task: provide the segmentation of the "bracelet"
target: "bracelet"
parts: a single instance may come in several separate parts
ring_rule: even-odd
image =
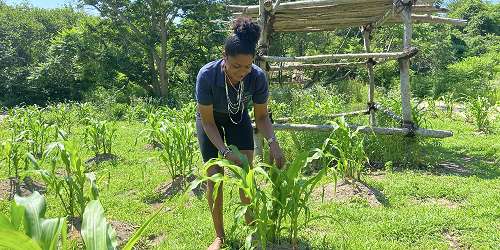
[[[277,139],[274,135],[269,138],[266,138],[266,140],[268,144],[269,145],[274,142],[277,142]]]
[[[219,151],[221,155],[225,158],[227,154],[231,152],[231,149],[227,147],[223,148],[225,149],[219,150]]]

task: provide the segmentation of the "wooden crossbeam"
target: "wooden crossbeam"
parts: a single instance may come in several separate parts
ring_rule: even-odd
[[[379,103],[375,103],[374,106],[377,111],[380,111],[387,116],[398,122],[403,123],[403,118],[392,111],[388,109],[387,109],[380,104]]]
[[[271,66],[269,71],[273,72],[274,71],[281,71],[279,70],[286,71],[294,70],[311,69],[319,70],[324,69],[329,69],[334,68],[351,66],[364,65],[367,63],[365,62],[347,62],[345,63],[336,63],[316,64],[299,64],[293,65],[275,66]]]
[[[365,59],[374,58],[397,59],[411,57],[415,55],[419,51],[415,47],[401,52],[374,53],[364,53],[342,54],[320,55],[312,56],[290,57],[268,56],[260,56],[260,60],[261,59],[268,62],[314,62],[327,60],[338,59]]]
[[[371,134],[394,135],[401,135],[403,136],[411,134],[412,132],[409,128],[386,128],[380,127],[360,126],[356,125],[348,124],[348,127],[353,130],[357,130],[362,133]],[[330,132],[337,128],[337,126],[331,125],[322,125],[300,124],[273,124],[273,128],[276,130],[299,131],[309,131]],[[425,137],[440,138],[444,138],[453,136],[453,133],[451,131],[439,130],[431,130],[427,129],[417,128],[413,132],[413,134]]]
[[[386,2],[388,1],[374,0],[305,0],[307,1],[284,2],[279,5],[279,11],[282,11],[294,9],[310,8],[331,6],[343,4],[368,3]],[[236,12],[240,12],[246,14],[258,14],[259,10],[259,5],[228,5],[227,8],[229,11]]]
[[[318,116],[310,116],[300,117],[303,118],[309,118],[320,117],[331,118],[331,119],[344,116],[350,116],[365,115],[369,113],[369,110],[367,109],[363,110],[356,111],[334,114]],[[293,119],[293,117],[283,117],[281,118],[277,118],[273,120],[276,122],[282,123],[287,122]]]

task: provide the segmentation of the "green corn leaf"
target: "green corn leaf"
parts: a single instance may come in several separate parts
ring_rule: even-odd
[[[9,219],[9,218],[2,214],[0,214],[0,228],[8,230],[16,230]]]
[[[43,219],[41,225],[42,233],[41,238],[42,246],[43,244],[43,249],[47,249],[51,250],[56,249],[57,244],[62,231],[64,226],[66,225],[66,221],[65,218],[54,218],[52,219]]]
[[[87,250],[99,250],[108,249],[107,240],[107,224],[106,220],[104,216],[104,210],[98,200],[91,200],[87,205],[84,212],[83,216],[81,234]]]
[[[191,191],[197,188],[201,182],[202,183],[204,180],[205,179],[200,179],[198,178],[196,179],[191,182],[188,190]]]
[[[44,198],[36,191],[28,197],[20,197],[16,195],[14,199],[17,204],[24,207],[25,212],[24,219],[25,231],[27,235],[36,241],[40,241],[42,234],[41,222],[44,215],[46,206]]]
[[[111,224],[107,224],[106,233],[106,242],[108,249],[116,249],[118,246],[117,235],[116,231],[112,228]]]
[[[300,172],[300,171],[304,165],[304,159],[306,159],[308,155],[308,152],[301,152],[292,163],[291,165],[286,171],[287,178],[290,180],[292,180],[296,178]]]
[[[96,176],[94,172],[90,172],[92,173],[85,173],[85,175],[89,181],[91,186],[91,196],[90,194],[91,199],[96,200],[99,198],[99,193],[97,185]]]
[[[41,250],[40,246],[36,242],[26,235],[21,232],[4,228],[0,228],[0,249],[21,250]]]
[[[123,250],[131,250],[133,247],[144,234],[146,229],[156,217],[157,217],[167,204],[168,203],[164,203],[156,212],[149,217],[147,221],[142,224],[141,226],[134,234],[123,248]]]
[[[20,230],[21,227],[24,220],[25,212],[25,211],[24,207],[15,203],[12,203],[11,206],[10,214],[11,218],[10,217],[10,222],[13,227],[14,230]]]
[[[229,147],[234,154],[239,158],[242,164],[242,168],[244,168],[247,172],[249,167],[249,162],[246,156],[241,153],[235,145],[230,145]]]
[[[40,167],[37,160],[35,158],[31,153],[26,153],[26,157],[34,168],[37,170],[41,169],[40,168]]]

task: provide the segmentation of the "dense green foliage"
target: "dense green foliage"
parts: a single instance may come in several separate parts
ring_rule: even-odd
[[[130,103],[130,96],[144,96],[149,95],[166,98],[174,105],[193,99],[194,82],[198,70],[203,64],[220,57],[224,38],[227,34],[223,25],[209,20],[230,18],[223,9],[223,3],[242,4],[254,4],[258,1],[179,1],[161,5],[150,5],[141,1],[121,1],[117,10],[107,1],[80,1],[80,5],[94,6],[102,17],[89,15],[77,8],[68,8],[47,10],[24,5],[10,6],[0,2],[0,103],[7,106],[75,100],[94,100],[105,95],[116,95],[118,102]],[[499,4],[480,0],[456,0],[446,4],[450,10],[449,16],[468,19],[466,27],[422,24],[415,25],[413,43],[421,51],[412,61],[412,87],[415,96],[437,98],[450,92],[461,97],[479,93],[488,94],[491,102],[499,101],[499,45],[500,9]],[[327,33],[277,33],[272,35],[270,53],[274,55],[304,55],[358,52],[363,51],[361,34],[356,27]],[[367,76],[363,67],[309,72],[304,72],[307,86],[313,83],[333,86],[341,93],[348,93],[359,102],[365,94],[359,90]],[[373,33],[372,51],[401,50],[402,27],[398,26],[386,26]],[[397,85],[399,75],[396,61],[375,66],[376,85],[388,90]],[[273,83],[290,81],[290,75],[276,73],[271,76]],[[161,19],[158,13],[167,13],[168,20]]]

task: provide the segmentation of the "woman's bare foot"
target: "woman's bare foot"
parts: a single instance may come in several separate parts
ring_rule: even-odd
[[[208,250],[220,250],[223,244],[223,239],[220,237],[216,237],[214,241],[207,249]]]

